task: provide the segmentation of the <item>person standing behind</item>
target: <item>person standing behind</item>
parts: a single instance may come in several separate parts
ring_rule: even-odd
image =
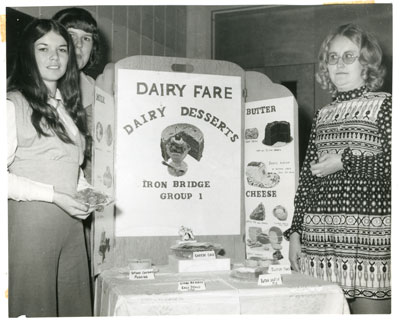
[[[92,316],[90,282],[82,222],[93,209],[75,199],[76,192],[89,186],[84,179],[80,166],[89,152],[91,139],[87,127],[85,111],[82,106],[79,93],[79,75],[72,41],[67,31],[59,23],[46,19],[36,19],[23,31],[14,68],[8,82],[7,95],[8,168],[9,268],[9,317],[24,315],[31,317],[78,316]]]
[[[291,228],[284,233],[286,239],[290,239],[289,259],[293,269],[315,277],[337,283],[342,287],[352,313],[391,313],[391,248],[390,244],[391,224],[391,94],[375,91],[382,86],[385,69],[382,65],[382,51],[375,37],[353,24],[347,24],[339,27],[327,36],[321,46],[319,54],[319,69],[317,80],[334,95],[334,101],[316,112],[314,119],[310,139],[295,198],[295,211]]]
[[[85,72],[97,64],[100,58],[100,38],[96,20],[92,16],[88,11],[82,8],[73,7],[58,11],[52,18],[62,24],[67,30],[71,36],[74,44],[78,67],[80,71],[80,84],[82,104],[86,111],[88,118],[88,125],[90,133],[92,133],[92,118],[95,99],[95,80],[86,73]],[[92,168],[90,160],[87,160],[84,169],[85,176],[88,181],[92,183],[91,172]]]

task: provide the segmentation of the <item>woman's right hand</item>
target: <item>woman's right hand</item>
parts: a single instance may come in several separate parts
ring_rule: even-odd
[[[92,209],[87,205],[76,200],[71,196],[64,193],[58,192],[54,192],[53,201],[55,204],[65,211],[71,216],[75,218],[83,220],[87,218],[94,209]]]
[[[296,232],[294,232],[290,235],[289,254],[289,259],[291,266],[294,271],[298,272],[300,271],[299,260],[301,256],[301,247],[300,234]]]

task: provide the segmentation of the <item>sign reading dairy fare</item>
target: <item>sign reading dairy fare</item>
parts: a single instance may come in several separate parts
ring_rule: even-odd
[[[241,78],[236,76],[227,76],[136,70],[118,69],[116,86],[117,101],[116,180],[116,236],[176,236],[176,228],[183,225],[192,227],[198,235],[231,235],[240,233],[240,217],[241,119]]]

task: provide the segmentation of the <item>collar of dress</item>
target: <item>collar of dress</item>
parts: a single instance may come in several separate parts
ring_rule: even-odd
[[[364,85],[360,87],[349,91],[342,92],[338,92],[335,97],[336,101],[346,101],[354,99],[360,97],[366,93],[370,91],[369,90],[366,86],[367,85]]]

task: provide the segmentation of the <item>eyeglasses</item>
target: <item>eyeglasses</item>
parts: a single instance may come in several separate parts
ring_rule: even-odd
[[[354,63],[357,58],[359,58],[359,56],[355,56],[353,52],[349,51],[344,53],[343,54],[341,57],[339,56],[335,53],[329,53],[327,59],[327,63],[330,65],[336,65],[339,61],[340,57],[341,58],[344,64],[349,65]]]

